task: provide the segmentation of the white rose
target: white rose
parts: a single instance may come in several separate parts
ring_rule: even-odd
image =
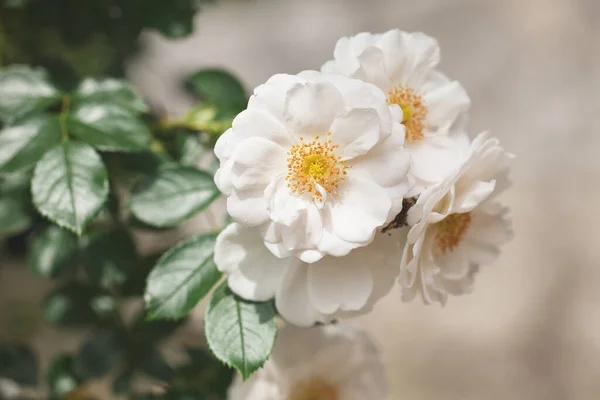
[[[470,292],[473,279],[480,266],[491,264],[499,253],[499,247],[511,239],[512,229],[506,217],[507,209],[495,202],[495,197],[508,186],[508,165],[513,156],[502,149],[497,139],[488,139],[486,134],[480,134],[471,144],[471,154],[466,162],[443,182],[424,191],[416,203],[408,212],[407,221],[411,226],[402,257],[400,283],[403,288],[404,301],[412,300],[419,293],[426,303],[438,302],[444,304],[448,294],[459,295]]]
[[[236,117],[231,128],[221,136],[214,150],[221,163],[215,177],[218,187],[227,197],[227,208],[235,222],[255,228],[271,252],[281,258],[294,255],[306,262],[315,262],[327,254],[342,256],[354,249],[370,243],[376,230],[401,211],[403,197],[410,188],[407,176],[410,160],[404,149],[404,128],[397,122],[403,117],[400,107],[389,109],[384,93],[373,85],[340,76],[329,76],[314,71],[296,75],[275,75],[264,84],[256,88],[246,110]]]
[[[280,330],[273,353],[263,368],[252,375],[245,383],[238,375],[229,390],[229,400],[381,400],[386,398],[388,392],[385,371],[379,351],[366,334],[345,326],[332,325],[310,328],[296,328],[287,326]]]
[[[342,257],[326,256],[314,263],[305,263],[295,257],[280,259],[267,250],[255,228],[249,228],[235,223],[228,226],[217,238],[214,259],[219,270],[229,275],[228,282],[232,291],[244,299],[255,301],[265,301],[275,297],[275,304],[280,315],[289,322],[301,326],[310,326],[318,322],[326,323],[338,318],[348,317],[369,312],[377,301],[389,292],[397,279],[402,248],[397,237],[379,233],[371,245],[351,251],[349,255]]]
[[[382,34],[361,33],[352,37],[343,37],[337,42],[334,52],[334,59],[326,63],[322,68],[324,72],[356,78],[376,85],[387,94],[387,100],[389,104],[399,105],[403,111],[403,123],[406,127],[406,141],[405,146],[411,157],[411,173],[416,183],[410,195],[419,194],[423,189],[444,179],[448,170],[454,168],[460,160],[456,153],[468,146],[468,137],[464,130],[467,120],[467,111],[471,101],[459,82],[449,80],[446,76],[435,69],[441,57],[437,40],[421,33],[409,33],[398,30],[392,30]]]

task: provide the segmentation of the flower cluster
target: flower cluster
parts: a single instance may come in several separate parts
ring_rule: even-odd
[[[292,324],[305,327],[366,313],[398,283],[406,302],[418,296],[426,303],[445,303],[447,296],[468,293],[479,268],[492,262],[512,234],[505,210],[495,199],[508,186],[507,173],[512,155],[504,151],[497,140],[483,133],[471,142],[466,130],[470,100],[463,87],[436,69],[441,57],[436,40],[423,34],[394,30],[381,34],[364,33],[340,39],[335,46],[334,59],[324,64],[320,71],[305,71],[297,75],[277,74],[255,89],[246,109],[236,117],[231,128],[220,137],[214,151],[221,164],[214,181],[227,198],[227,208],[234,222],[218,236],[214,260],[221,271],[227,273],[230,289],[244,299],[258,301],[273,299],[280,316]],[[330,399],[347,398],[336,395],[313,397],[274,394],[271,398]],[[309,381],[308,389],[327,393],[328,387]],[[286,360],[277,367],[286,368]],[[363,398],[381,398],[373,394]],[[293,389],[269,388],[274,391]]]

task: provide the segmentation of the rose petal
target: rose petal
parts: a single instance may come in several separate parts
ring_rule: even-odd
[[[267,204],[264,195],[264,190],[251,190],[243,190],[232,192],[230,196],[227,199],[227,211],[235,222],[248,226],[254,227],[264,223],[270,219],[267,210]]]
[[[376,110],[371,108],[354,108],[347,111],[335,119],[331,127],[331,136],[330,138],[335,145],[339,145],[339,154],[343,155],[343,159],[350,159],[366,153],[373,148],[378,141],[380,136],[380,118]]]
[[[325,208],[330,212],[333,234],[346,241],[365,244],[371,240],[375,229],[385,224],[392,203],[385,190],[375,183],[360,176],[353,176],[349,174],[343,185],[339,187],[338,196]]]
[[[272,255],[264,246],[257,231],[234,223],[225,228],[218,237],[216,242],[214,260],[219,270],[229,274],[228,282],[232,291],[243,298],[254,301],[265,301],[273,297],[283,274],[284,269],[289,265],[290,260],[281,260]]]
[[[308,270],[307,265],[293,257],[289,260],[294,260],[291,264],[285,271],[281,282],[276,292],[275,299],[275,303],[278,311],[282,318],[295,325],[308,327],[313,325],[317,322],[326,322],[327,318],[317,310],[311,302],[308,291]]]
[[[278,176],[286,173],[287,169],[286,152],[282,147],[268,140],[261,138],[256,137],[247,139],[240,143],[236,147],[231,159],[235,163],[232,172],[235,176],[233,179],[234,186],[238,189],[246,189],[258,187],[264,188]]]
[[[330,129],[330,127],[335,118],[344,108],[344,100],[338,89],[331,83],[324,81],[310,81],[304,84],[297,84],[290,89],[287,96],[285,106],[285,116],[287,124],[292,132],[297,136],[325,135]]]
[[[321,313],[331,314],[339,310],[359,310],[367,303],[373,287],[373,281],[368,266],[370,261],[367,257],[354,255],[344,257],[327,257],[316,263],[310,265],[308,275],[308,291],[312,302]]]

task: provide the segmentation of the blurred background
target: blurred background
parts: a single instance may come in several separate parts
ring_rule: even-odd
[[[363,31],[380,32],[395,28],[423,32],[438,39],[442,50],[441,70],[464,85],[471,97],[471,135],[487,129],[500,139],[506,149],[517,155],[512,172],[513,188],[504,195],[514,221],[515,239],[507,245],[496,263],[480,271],[473,295],[450,299],[445,308],[402,303],[399,290],[395,290],[378,305],[372,314],[351,322],[371,332],[383,350],[389,369],[391,399],[504,400],[600,399],[600,211],[600,156],[600,6],[598,0],[301,0],[222,1],[204,6],[194,21],[194,34],[173,42],[154,32],[142,33],[140,51],[126,62],[125,73],[152,107],[170,115],[182,115],[193,103],[180,82],[198,67],[221,66],[237,74],[250,90],[278,72],[296,73],[305,69],[317,69],[330,58],[337,38]],[[38,304],[48,291],[48,282],[34,278],[20,259],[3,254],[0,271],[0,338],[26,334],[45,358],[60,349],[74,349],[80,336],[69,337],[42,322]],[[137,247],[147,252],[192,233],[210,229],[207,217],[201,214],[176,233],[137,235]],[[183,337],[194,337],[201,332],[202,304]],[[222,215],[222,204],[210,212]],[[101,382],[95,390],[104,393]]]

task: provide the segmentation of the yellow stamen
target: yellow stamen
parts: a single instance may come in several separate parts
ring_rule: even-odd
[[[417,93],[412,89],[402,84],[400,84],[389,90],[387,98],[388,104],[396,104],[400,106],[403,112],[403,123],[406,128],[406,143],[412,143],[424,139],[424,131],[426,127],[425,123],[428,111],[421,95]]]
[[[293,387],[291,392],[287,399],[288,400],[340,400],[339,390],[330,384],[320,379],[311,379],[311,380],[299,382]]]
[[[471,213],[461,213],[459,214],[451,214],[433,226],[435,230],[435,254],[439,256],[445,255],[446,253],[451,252],[459,245],[471,223]]]
[[[340,181],[344,180],[348,166],[345,165],[345,161],[335,154],[335,150],[340,146],[334,145],[329,137],[332,133],[328,133],[326,138],[319,140],[318,135],[312,142],[305,142],[301,136],[300,143],[292,146],[288,153],[288,172],[286,180],[291,191],[298,194],[311,193],[313,201],[323,201],[323,194],[318,190],[319,186],[329,194],[337,195],[337,191]]]

